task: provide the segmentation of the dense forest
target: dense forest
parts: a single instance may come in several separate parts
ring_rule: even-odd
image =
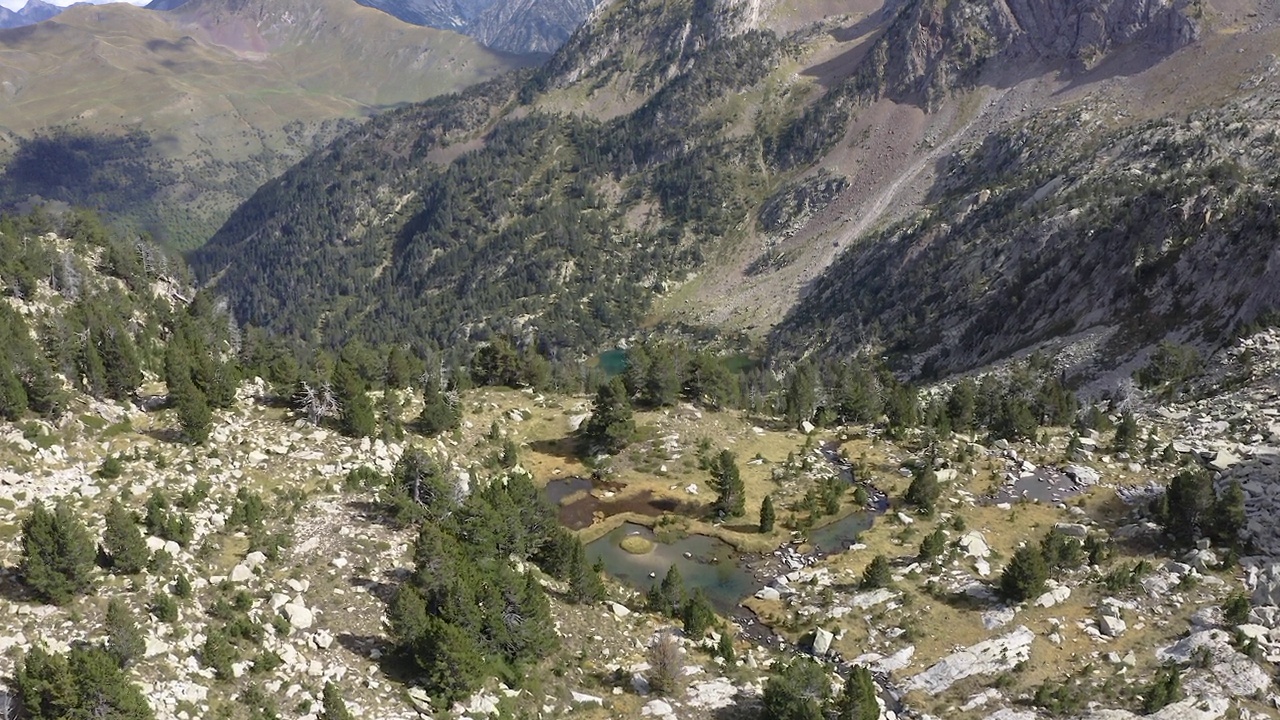
[[[191,260],[197,275],[214,283],[243,323],[333,346],[356,337],[372,344],[426,341],[442,346],[483,341],[491,336],[536,334],[545,352],[595,350],[639,325],[655,299],[754,224],[753,209],[788,175],[785,166],[754,162],[765,146],[776,149],[790,131],[771,122],[742,137],[722,132],[740,119],[727,112],[707,112],[725,97],[758,84],[790,50],[768,30],[723,37],[703,27],[704,48],[664,82],[655,74],[648,98],[637,110],[608,121],[538,109],[538,97],[555,86],[549,71],[508,76],[458,94],[381,115],[259,190]],[[697,8],[680,5],[663,10],[680,19]],[[471,149],[444,163],[460,142]]]

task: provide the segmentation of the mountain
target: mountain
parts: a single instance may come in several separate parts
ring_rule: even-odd
[[[1047,343],[1087,339],[1086,354],[1112,367],[1166,338],[1212,348],[1277,305],[1269,214],[1271,109],[1278,94],[1264,48],[1277,37],[1276,13],[1263,7],[1127,0],[862,3],[839,11],[814,2],[783,10],[745,2],[675,3],[629,0],[603,8],[526,82],[505,81],[459,99],[423,105],[378,118],[259,190],[191,261],[248,322],[337,344],[355,336],[376,341],[429,337],[441,346],[513,331],[554,347],[588,351],[653,325],[752,338],[783,359],[813,352],[835,356],[880,347],[915,374],[963,371]]]
[[[355,0],[359,4],[380,10],[408,23],[458,32],[475,38],[488,48],[504,53],[545,56],[554,52],[587,17],[600,0]],[[155,10],[174,10],[190,0],[153,0],[145,7]]]
[[[362,4],[379,9],[407,22],[460,32],[474,37],[487,47],[501,51],[522,54],[549,54],[555,51],[591,13],[599,0],[356,0]]]
[[[38,0],[28,0],[25,6],[16,12],[0,6],[0,30],[34,24],[51,18],[62,12],[64,8]]]
[[[457,34],[405,24],[382,13],[341,0],[258,2],[197,0],[171,12],[154,12],[123,4],[72,7],[47,23],[0,32],[0,152],[9,157],[0,176],[0,207],[35,196],[94,207],[177,246],[201,243],[254,188],[320,144],[379,108],[422,99],[484,79],[518,65],[520,61],[494,53]]]

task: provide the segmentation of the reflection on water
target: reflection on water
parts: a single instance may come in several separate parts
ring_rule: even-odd
[[[688,590],[702,589],[714,607],[721,613],[730,614],[741,599],[757,590],[757,583],[749,570],[741,565],[733,548],[718,539],[703,535],[690,535],[671,544],[657,543],[651,530],[638,524],[626,523],[607,535],[589,544],[586,549],[590,560],[601,559],[608,574],[644,592],[660,581],[672,565],[677,567]],[[656,543],[652,552],[642,555],[634,555],[622,549],[619,544],[624,537],[635,533]]]
[[[554,504],[558,506],[567,497],[575,493],[592,489],[593,484],[591,479],[575,476],[566,478],[549,481],[544,488],[545,496]]]
[[[823,554],[832,554],[845,551],[851,545],[857,542],[860,534],[872,526],[874,515],[868,512],[855,512],[825,526],[808,531],[807,535],[816,552]]]
[[[590,562],[602,559],[606,572],[624,583],[643,591],[660,582],[672,565],[677,567],[689,592],[701,588],[716,609],[725,614],[730,614],[742,599],[751,595],[762,586],[731,545],[707,535],[691,535],[669,544],[658,543],[651,529],[638,524],[626,523],[586,547]],[[825,555],[841,552],[857,541],[859,534],[871,527],[874,515],[858,511],[821,528],[808,532],[808,538],[818,555]],[[621,540],[630,535],[638,535],[654,543],[654,550],[642,555],[631,554],[620,547]]]

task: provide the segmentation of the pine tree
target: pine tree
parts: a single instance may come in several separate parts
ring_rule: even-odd
[[[1125,411],[1122,415],[1119,423],[1116,428],[1113,440],[1113,444],[1115,452],[1132,452],[1138,437],[1139,429],[1134,414],[1130,411]]]
[[[1182,698],[1180,671],[1177,665],[1170,665],[1158,673],[1152,683],[1143,694],[1143,712],[1147,714],[1153,713]]]
[[[1176,475],[1170,483],[1164,498],[1164,519],[1165,529],[1180,545],[1191,545],[1197,539],[1207,535],[1213,524],[1215,498],[1211,479],[1205,470],[1189,468]]]
[[[350,713],[338,688],[331,682],[326,682],[322,695],[322,710],[317,720],[354,720],[354,716]]]
[[[893,581],[890,563],[884,555],[876,555],[864,570],[861,582],[862,589],[874,589],[891,587]]]
[[[662,343],[651,348],[648,365],[640,395],[644,403],[651,407],[662,407],[674,405],[679,398],[683,383],[677,358],[670,347]]]
[[[919,547],[918,558],[922,561],[930,561],[938,557],[945,551],[946,543],[946,535],[940,526],[923,539]]]
[[[1048,574],[1048,567],[1038,545],[1028,544],[1018,549],[1002,574],[1000,581],[1000,594],[1010,602],[1023,602],[1039,596],[1043,593]]]
[[[109,718],[113,720],[154,720],[154,715],[141,691],[126,675],[108,652],[97,646],[74,646],[67,655],[52,655],[37,645],[23,659],[16,672],[16,686],[30,720],[65,720],[69,718]]]
[[[94,543],[83,523],[66,502],[59,501],[53,513],[49,513],[40,502],[34,504],[31,515],[23,522],[21,542],[23,555],[20,571],[25,583],[43,599],[54,604],[64,604],[88,589],[91,583],[91,573],[96,555]]]
[[[775,522],[775,513],[772,495],[770,494],[765,496],[761,504],[759,524],[759,532],[763,534],[771,533],[773,531]]]
[[[973,380],[966,377],[954,386],[947,400],[946,413],[955,431],[966,432],[973,429],[977,404],[976,398],[977,388]]]
[[[880,710],[877,700],[877,690],[870,671],[866,666],[854,665],[836,702],[836,720],[879,720]]]
[[[715,612],[702,589],[697,589],[681,609],[681,617],[686,638],[701,639],[710,628],[714,626],[716,619]]]
[[[635,432],[635,425],[631,407],[622,379],[616,376],[608,382],[600,386],[594,401],[591,416],[585,424],[582,435],[588,446],[600,449],[608,453],[617,453],[627,446]]]
[[[1213,511],[1212,533],[1214,540],[1220,543],[1233,546],[1238,545],[1240,541],[1240,533],[1244,530],[1247,520],[1245,509],[1243,490],[1238,480],[1232,479],[1216,498],[1214,502]]]
[[[904,498],[906,502],[914,506],[926,515],[932,515],[936,507],[937,502],[941,494],[941,490],[936,475],[932,469],[925,467],[917,470]]]
[[[733,639],[728,629],[721,631],[717,644],[715,655],[721,658],[727,664],[732,664],[736,659],[736,654],[733,643]]]
[[[119,574],[130,575],[140,572],[145,568],[150,558],[150,554],[133,514],[124,508],[118,500],[114,500],[106,514],[103,544],[111,572]]]
[[[28,397],[25,389],[21,381],[15,373],[9,367],[0,367],[0,418],[9,421],[17,421],[28,408]],[[0,360],[7,364],[9,361]]]
[[[769,677],[764,686],[762,720],[824,720],[824,711],[831,693],[831,682],[824,667],[810,658],[796,657]]]
[[[790,375],[784,398],[784,415],[789,427],[797,427],[802,423],[812,419],[818,403],[818,391],[820,383],[817,373],[813,365],[807,362],[802,362],[796,366]]]
[[[414,424],[416,431],[429,437],[433,437],[443,432],[455,429],[461,425],[461,415],[458,409],[450,403],[445,395],[440,389],[438,383],[431,378],[424,387],[423,393],[424,407]]]
[[[650,610],[672,617],[685,603],[685,591],[683,581],[677,566],[671,564],[661,583],[653,585],[648,594],[648,606]]]
[[[580,540],[575,539],[570,562],[569,581],[569,599],[576,603],[592,603],[601,601],[605,594],[604,587],[598,572],[587,562],[585,549]]]
[[[204,444],[208,440],[212,427],[212,412],[204,393],[189,379],[180,381],[175,391],[171,391],[171,396],[174,396],[179,422],[184,434],[195,444]]]
[[[122,669],[128,668],[144,655],[145,648],[145,640],[138,627],[135,617],[124,602],[118,598],[112,598],[108,604],[105,621],[107,637],[106,649]]]
[[[711,485],[718,495],[712,506],[712,512],[720,517],[732,517],[741,516],[745,510],[745,487],[733,453],[723,449],[711,467]]]
[[[340,411],[339,424],[341,430],[346,436],[358,438],[373,436],[378,429],[371,402],[367,394],[366,382],[361,378],[355,365],[344,357],[338,361],[333,373],[334,387]]]

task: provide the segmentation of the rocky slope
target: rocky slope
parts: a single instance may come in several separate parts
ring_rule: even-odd
[[[483,237],[503,233],[513,216],[480,190],[499,177],[519,188],[526,217],[536,191],[508,139],[530,133],[530,112],[580,127],[547,142],[576,158],[541,170],[551,187],[585,186],[616,221],[584,228],[584,251],[593,256],[628,231],[674,242],[624,241],[623,246],[698,249],[665,253],[608,295],[626,294],[628,313],[576,317],[580,342],[627,335],[642,314],[673,326],[708,326],[765,340],[783,354],[838,353],[876,345],[911,360],[910,369],[938,374],[977,367],[1052,338],[1102,330],[1119,339],[1101,349],[1114,365],[1167,335],[1212,347],[1275,303],[1267,227],[1270,109],[1276,89],[1260,46],[1276,34],[1274,12],[1263,7],[1126,1],[1068,5],[1055,2],[920,2],[860,5],[839,16],[816,4],[788,10],[748,1],[686,5],[621,2],[601,11],[514,94],[492,97],[491,121],[462,132],[447,150],[409,124],[395,126],[396,144],[437,148],[417,171],[316,203],[270,189],[248,203],[194,262],[202,278],[216,278],[246,321],[312,333],[317,316],[361,318],[366,331],[391,338],[412,311],[398,309],[427,290],[442,327],[422,328],[439,343],[476,333],[478,317],[515,317],[524,332],[548,330],[551,344],[563,343],[562,311],[550,312],[547,289],[577,274],[565,257],[536,263],[512,283],[507,253],[498,252],[485,277],[505,278],[505,295],[473,311],[460,310],[454,264],[428,261],[460,239],[474,258]],[[348,293],[284,260],[288,228],[312,228],[307,243],[353,256],[380,281]],[[335,156],[315,156],[286,183],[407,161],[379,156],[367,137],[342,141],[364,158],[338,171]],[[414,179],[438,170],[455,176],[452,198],[480,211],[438,213],[441,197],[416,193]],[[302,318],[270,297],[280,287],[305,288],[321,301]],[[324,328],[334,338],[360,331],[345,320]],[[422,222],[441,222],[434,230],[455,240],[425,239]],[[1234,268],[1247,268],[1247,282],[1237,286]],[[237,263],[249,246],[256,261]]]
[[[410,448],[429,452],[452,488],[475,494],[486,480],[530,473],[538,484],[586,483],[563,501],[588,506],[584,539],[600,538],[622,521],[653,523],[663,543],[692,536],[753,541],[750,614],[739,613],[734,662],[712,655],[718,633],[702,640],[679,637],[682,688],[663,696],[650,687],[647,647],[656,634],[678,631],[631,587],[611,585],[606,603],[562,604],[563,586],[522,563],[512,564],[549,589],[558,650],[516,682],[493,678],[447,711],[452,716],[478,719],[522,712],[538,718],[755,718],[779,665],[803,654],[823,662],[822,677],[836,684],[854,663],[873,669],[884,720],[950,718],[965,720],[1266,718],[1279,700],[1273,680],[1280,653],[1280,567],[1274,556],[1275,462],[1280,455],[1280,332],[1267,330],[1244,337],[1209,361],[1207,373],[1177,402],[1135,391],[1122,402],[1137,416],[1135,438],[1151,437],[1143,448],[1117,451],[1114,430],[1043,428],[1034,441],[1012,442],[907,427],[890,437],[880,424],[793,430],[774,417],[680,405],[635,414],[640,430],[632,446],[610,458],[582,458],[570,447],[591,401],[585,397],[487,387],[461,393],[462,426],[437,438],[350,439],[284,409],[261,380],[243,382],[229,408],[217,411],[207,446],[182,443],[163,385],[145,377],[132,402],[111,402],[72,392],[61,416],[0,421],[0,506],[11,512],[0,525],[1,672],[6,677],[37,642],[58,653],[78,641],[101,642],[105,602],[123,599],[142,621],[142,651],[128,672],[157,718],[277,716],[315,719],[326,683],[339,688],[353,712],[389,719],[445,716],[389,656],[388,601],[413,564],[412,531],[398,530],[382,510],[383,474]],[[94,568],[95,592],[58,608],[36,600],[18,571],[20,523],[33,503],[63,498],[99,538],[104,510],[115,498],[139,510],[158,491],[189,524],[189,538],[146,538],[151,564],[129,580]],[[3,301],[30,331],[51,332],[77,289],[145,293],[159,307],[184,308],[186,289],[151,260],[131,282],[98,271],[120,261],[95,244],[48,235],[27,237],[26,247],[46,247],[75,271],[15,273],[47,256],[2,266]],[[1179,546],[1151,508],[1173,475],[1202,465],[1223,485],[1243,481],[1246,546],[1200,538]],[[750,517],[720,523],[706,514],[709,476],[696,457],[713,443],[737,452],[751,508],[767,494],[777,498],[779,527],[761,534]],[[887,495],[873,504],[884,509],[849,542],[817,549],[808,541],[831,516],[814,523],[814,491],[846,473]],[[1022,546],[1052,547],[1061,542],[1051,580],[1021,603],[999,595],[1001,570]],[[923,512],[904,499],[912,476],[931,467],[941,490],[934,513]],[[226,672],[214,671],[208,637],[238,632]],[[498,438],[512,442],[521,468],[498,469],[491,458]],[[1149,702],[1160,677],[1176,666],[1180,680],[1162,703]],[[392,390],[403,421],[422,406],[416,392]],[[876,555],[888,562],[889,577],[870,588],[866,570]],[[733,559],[695,559],[716,583]],[[138,329],[138,347],[155,353],[162,330]],[[862,508],[857,492],[839,493],[840,513]],[[609,482],[597,488],[584,479],[589,466],[607,471]],[[925,556],[922,541],[937,531],[944,537],[936,556]],[[175,312],[135,313],[140,329]],[[262,500],[249,527],[243,519],[251,497]]]

